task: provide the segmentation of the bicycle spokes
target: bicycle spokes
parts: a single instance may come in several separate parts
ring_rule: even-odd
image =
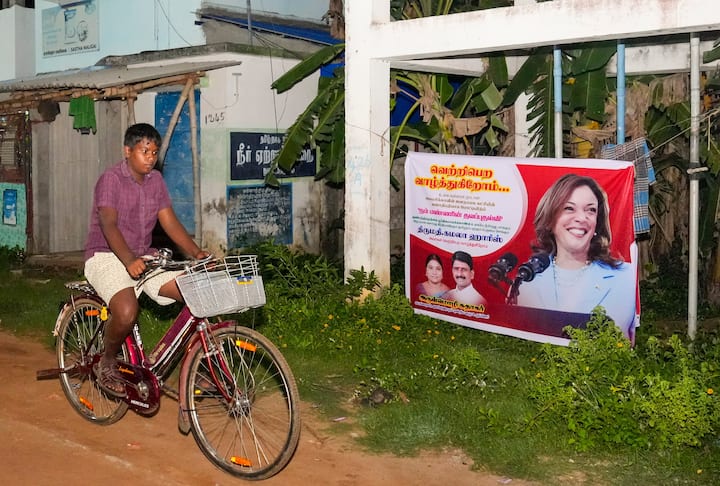
[[[220,467],[238,476],[255,479],[266,478],[276,473],[286,465],[295,449],[299,435],[299,416],[296,406],[297,392],[295,383],[285,361],[274,346],[262,336],[247,328],[229,328],[213,332],[212,338],[214,349],[206,354],[200,350],[192,359],[192,391],[188,401],[193,432],[204,453]],[[216,390],[208,389],[208,380],[212,383]]]

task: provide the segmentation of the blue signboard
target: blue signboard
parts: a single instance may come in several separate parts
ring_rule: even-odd
[[[13,226],[17,225],[17,189],[5,189],[3,192],[3,224]]]
[[[286,137],[284,133],[234,132],[230,132],[230,148],[231,180],[253,180],[264,179],[270,169],[271,163],[279,152]],[[289,177],[314,176],[316,172],[316,165],[315,152],[307,145],[302,151],[300,158],[289,173],[279,169],[275,172],[278,178]]]

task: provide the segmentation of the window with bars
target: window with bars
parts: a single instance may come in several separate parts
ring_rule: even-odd
[[[10,127],[0,127],[0,165],[5,166],[14,166],[18,165],[16,145],[16,130]]]

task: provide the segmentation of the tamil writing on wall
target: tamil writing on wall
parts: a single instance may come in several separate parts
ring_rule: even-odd
[[[228,248],[244,248],[258,242],[271,240],[279,244],[292,244],[292,186],[288,184],[281,184],[279,188],[275,188],[267,186],[245,186],[228,187],[227,198],[227,234]]]
[[[230,148],[231,180],[247,180],[264,179],[270,170],[272,160],[277,156],[287,135],[280,133],[238,132],[230,132]],[[314,151],[308,146],[302,150],[300,158],[289,174],[279,168],[276,172],[277,177],[289,177],[314,176],[316,171],[316,161]]]

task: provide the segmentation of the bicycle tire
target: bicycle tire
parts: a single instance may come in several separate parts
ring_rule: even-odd
[[[281,471],[290,461],[298,445],[300,433],[299,396],[296,381],[285,359],[275,345],[260,333],[246,327],[232,327],[213,330],[211,340],[219,351],[206,357],[202,346],[196,346],[192,352],[186,390],[189,417],[193,436],[205,456],[219,468],[235,476],[249,480],[267,479]],[[230,371],[230,378],[223,368]]]
[[[66,397],[73,409],[86,420],[101,425],[109,425],[118,421],[124,416],[129,405],[120,399],[109,396],[102,391],[96,384],[91,371],[93,364],[104,351],[102,328],[95,343],[90,342],[99,326],[104,329],[104,322],[101,318],[102,306],[96,300],[84,297],[74,299],[74,305],[64,307],[61,311],[65,313],[60,319],[56,344],[58,367],[66,371],[60,373],[61,386]],[[126,360],[128,355],[126,345],[124,343],[120,355]]]

